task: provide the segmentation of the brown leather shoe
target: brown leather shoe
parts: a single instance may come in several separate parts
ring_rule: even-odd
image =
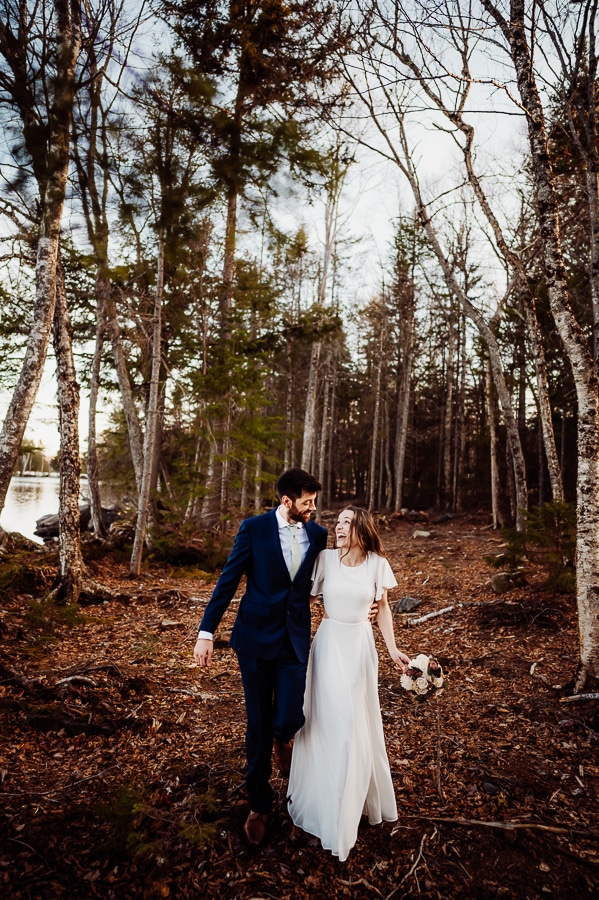
[[[259,846],[264,840],[266,834],[266,830],[268,822],[268,815],[254,812],[250,810],[250,812],[244,826],[244,831],[249,844],[255,846]]]
[[[289,777],[291,764],[293,746],[292,741],[284,742],[274,739],[274,756],[277,767],[282,777],[287,778]]]

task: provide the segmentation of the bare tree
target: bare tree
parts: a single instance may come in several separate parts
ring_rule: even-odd
[[[73,154],[79,187],[79,195],[89,240],[96,259],[95,295],[96,305],[96,337],[90,377],[87,468],[92,523],[95,534],[105,535],[101,511],[96,423],[103,345],[109,335],[128,429],[131,455],[138,491],[141,485],[143,462],[142,431],[135,405],[122,342],[113,287],[110,282],[108,246],[110,234],[108,207],[111,179],[111,167],[114,163],[109,134],[114,124],[114,106],[121,97],[120,84],[128,63],[132,44],[145,9],[145,2],[141,3],[133,22],[125,21],[122,4],[113,0],[97,10],[86,0],[85,7],[87,32],[91,35],[101,32],[104,38],[100,47],[92,38],[86,45],[85,78],[77,96],[73,127]],[[106,85],[111,85],[112,97],[107,97]],[[113,65],[116,54],[121,56],[120,64]]]
[[[524,527],[524,513],[528,506],[528,496],[525,461],[509,391],[506,385],[500,351],[496,337],[482,312],[472,302],[458,281],[437,229],[433,223],[432,211],[424,197],[415,157],[406,126],[407,109],[405,99],[400,90],[394,90],[398,78],[388,78],[385,66],[387,54],[391,54],[390,71],[396,71],[401,59],[402,47],[393,28],[394,20],[389,20],[381,10],[382,5],[374,0],[369,6],[369,12],[379,16],[369,33],[371,38],[360,47],[361,72],[359,77],[354,66],[345,63],[344,74],[356,95],[367,110],[374,125],[383,142],[383,148],[374,148],[396,165],[405,177],[414,197],[416,213],[439,263],[447,285],[459,301],[467,316],[473,321],[489,350],[492,370],[506,427],[516,490],[516,525],[521,531]],[[378,34],[377,25],[382,25],[383,38]],[[398,140],[392,134],[391,127],[398,133]],[[382,56],[375,55],[378,48]]]

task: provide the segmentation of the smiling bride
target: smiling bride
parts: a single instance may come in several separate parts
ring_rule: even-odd
[[[316,562],[312,577],[312,601],[323,595],[324,616],[313,641],[309,661],[304,705],[305,725],[296,736],[291,767],[288,797],[288,809],[294,824],[320,838],[323,847],[344,861],[356,842],[361,815],[366,816],[371,825],[397,820],[397,808],[384,740],[378,693],[378,658],[368,613],[373,599],[378,603],[377,620],[391,658],[403,673],[410,658],[396,647],[387,590],[397,584],[371,515],[365,509],[349,506],[340,513],[336,527],[336,549],[321,551]]]

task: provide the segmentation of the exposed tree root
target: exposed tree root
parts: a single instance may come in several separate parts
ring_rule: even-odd
[[[47,601],[67,604],[72,603],[85,603],[90,604],[114,601],[118,595],[110,590],[100,583],[86,576],[77,579],[71,578],[63,578],[59,575],[52,590],[47,597]]]

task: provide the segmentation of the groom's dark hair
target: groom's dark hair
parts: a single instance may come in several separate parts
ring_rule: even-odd
[[[277,481],[276,488],[279,498],[286,496],[293,500],[300,498],[303,493],[314,493],[322,490],[322,485],[310,474],[306,471],[300,468],[294,467],[283,472]]]

